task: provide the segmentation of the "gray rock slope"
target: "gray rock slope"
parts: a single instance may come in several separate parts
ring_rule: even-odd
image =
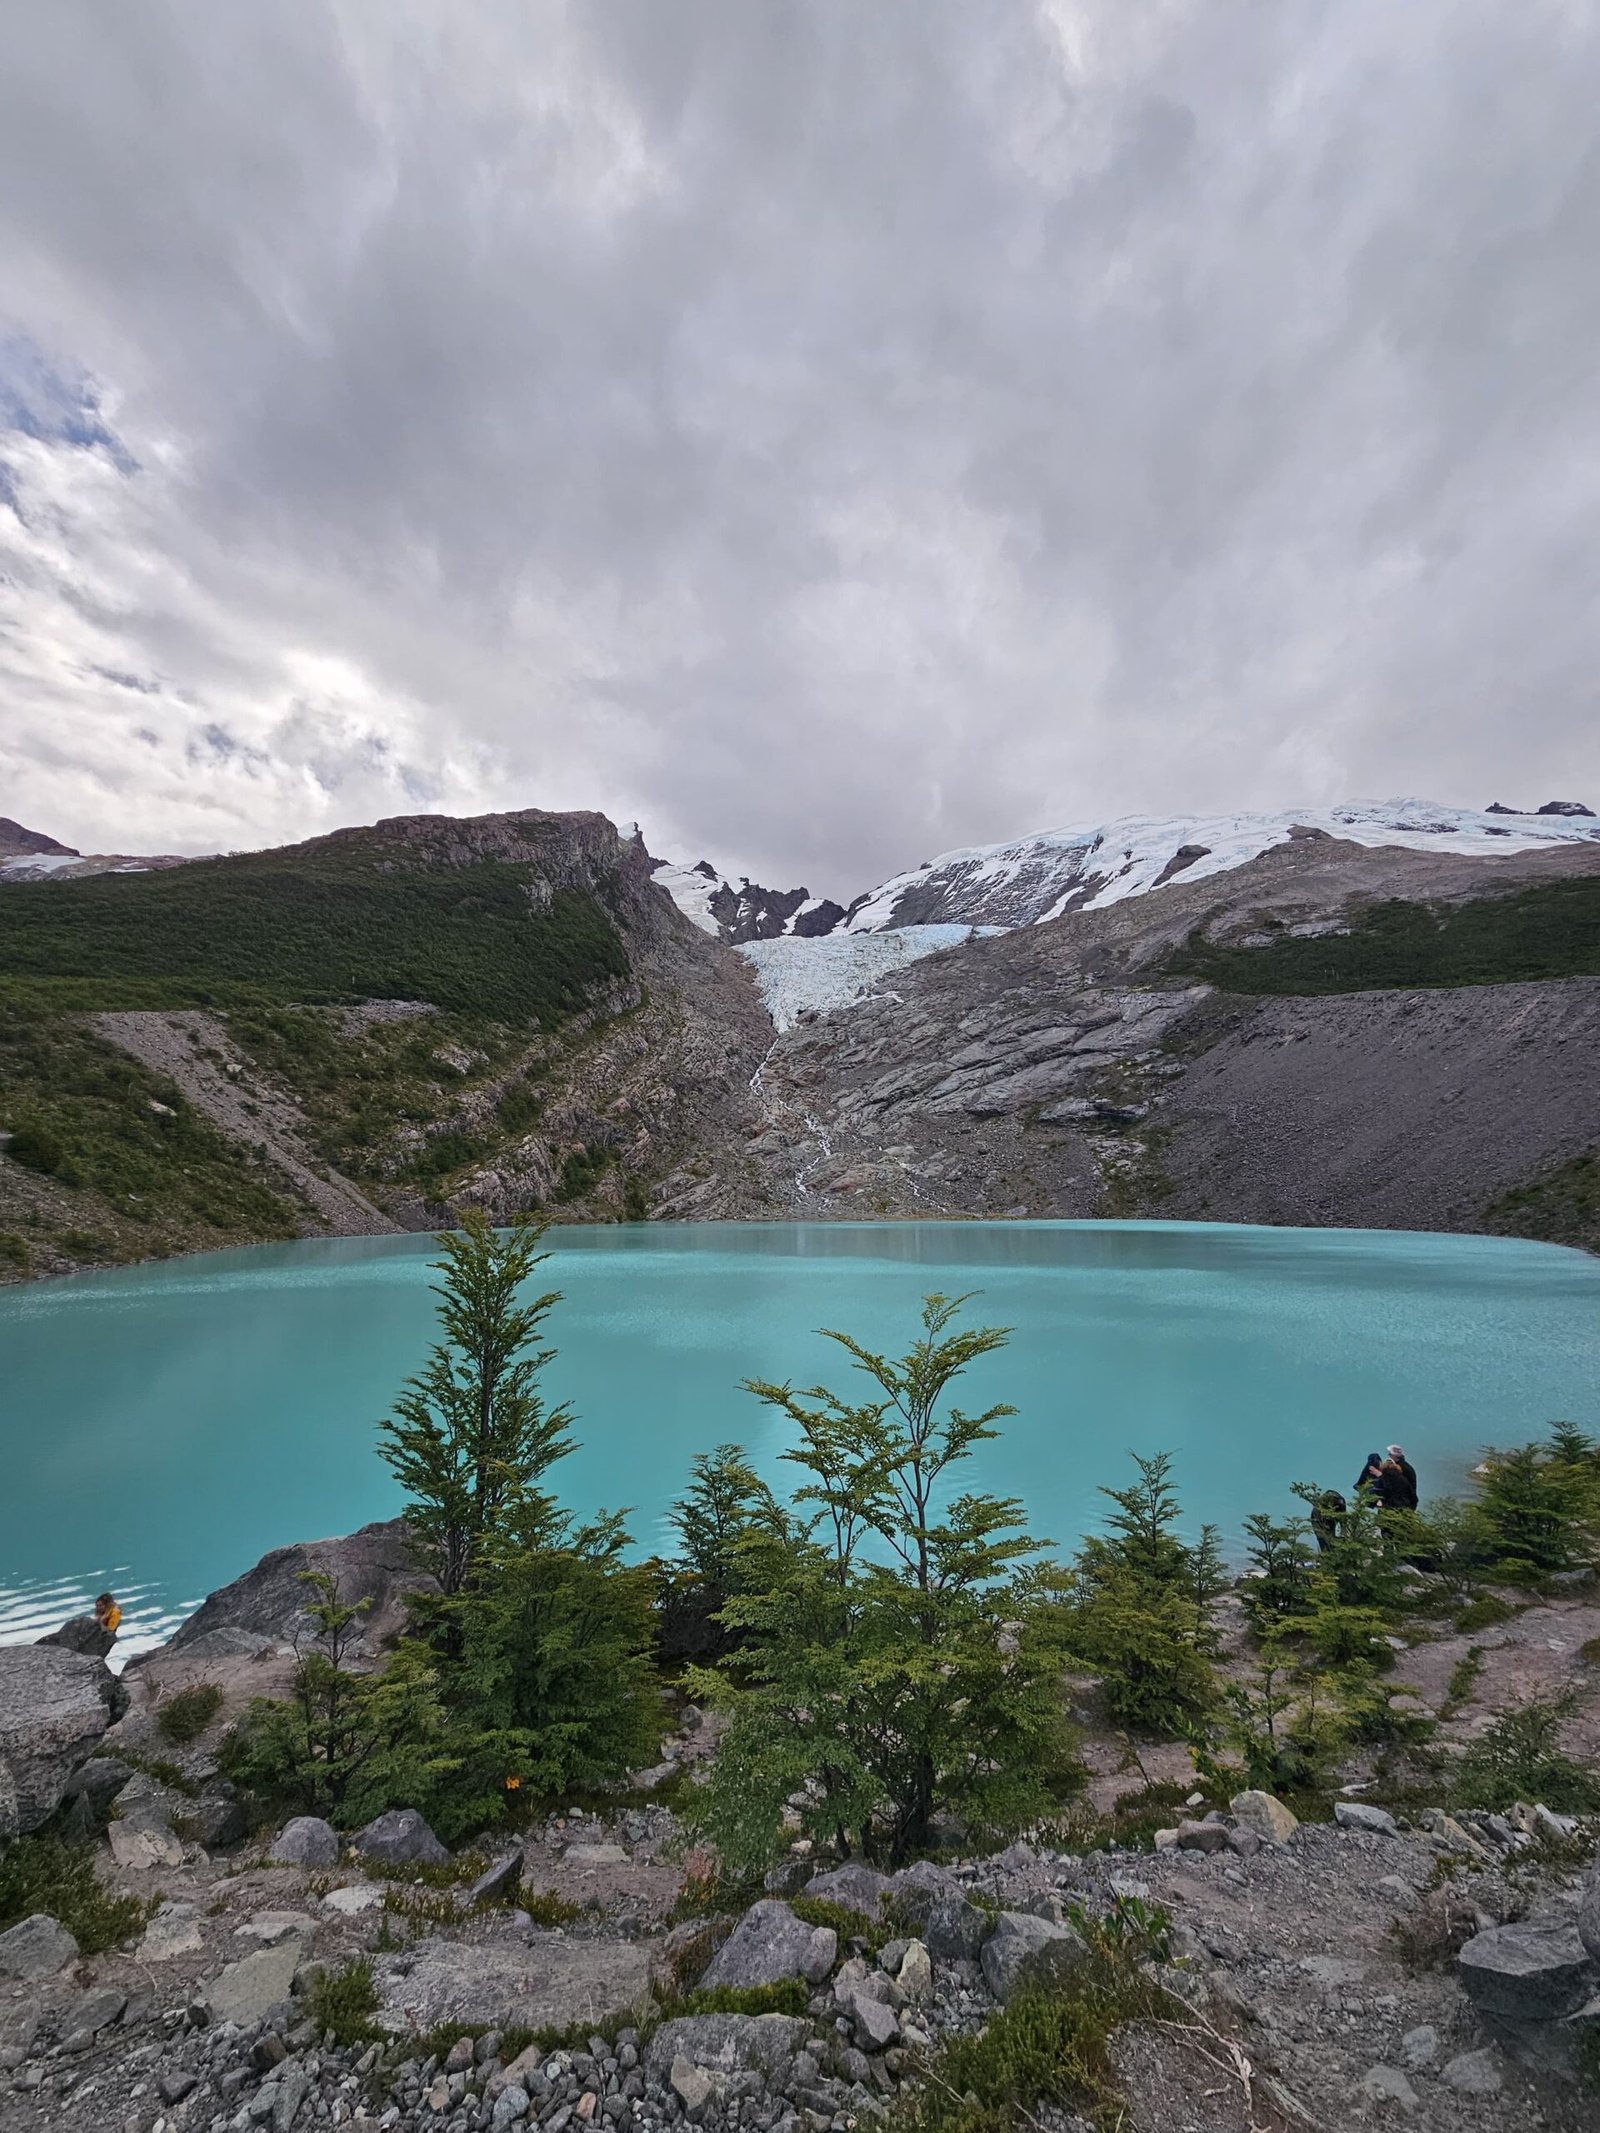
[[[775,1041],[753,1084],[763,1115],[741,1144],[725,1143],[679,1213],[887,1217],[1011,1214],[1046,1216],[1141,1215],[1357,1226],[1476,1229],[1497,1196],[1600,1140],[1600,979],[1292,999],[1226,997],[1160,977],[1165,957],[1198,926],[1222,941],[1247,939],[1269,919],[1313,933],[1343,926],[1352,902],[1392,896],[1450,902],[1600,869],[1600,847],[1514,855],[1498,860],[1361,848],[1311,834],[1223,875],[961,947],[910,966],[854,1008],[802,1021]]]

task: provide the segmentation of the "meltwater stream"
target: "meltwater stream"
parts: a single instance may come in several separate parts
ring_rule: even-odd
[[[1234,1544],[1250,1510],[1288,1514],[1297,1478],[1349,1487],[1367,1449],[1402,1441],[1429,1494],[1460,1486],[1481,1446],[1523,1440],[1560,1417],[1600,1429],[1600,1259],[1552,1247],[1483,1238],[1177,1224],[1007,1223],[656,1226],[555,1231],[547,1283],[562,1290],[548,1390],[575,1405],[581,1449],[555,1472],[573,1509],[628,1506],[637,1545],[655,1549],[694,1452],[738,1439],[776,1481],[783,1439],[774,1418],[738,1387],[745,1377],[840,1383],[847,1360],[815,1331],[833,1325],[895,1353],[909,1343],[923,1293],[977,1291],[975,1314],[1016,1329],[1010,1346],[965,1381],[963,1405],[1010,1401],[1020,1410],[967,1472],[980,1485],[1024,1498],[1034,1532],[1068,1545],[1098,1519],[1097,1485],[1126,1479],[1129,1451],[1171,1450],[1191,1521],[1214,1520]],[[0,1291],[0,1642],[38,1636],[108,1584],[124,1599],[124,1656],[159,1638],[206,1593],[284,1542],[345,1531],[399,1507],[373,1429],[434,1335],[427,1237],[268,1246]]]

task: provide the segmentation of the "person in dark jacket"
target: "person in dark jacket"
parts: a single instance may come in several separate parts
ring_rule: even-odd
[[[1338,1537],[1340,1517],[1349,1509],[1343,1494],[1335,1490],[1325,1490],[1318,1497],[1311,1511],[1309,1521],[1319,1552],[1325,1552]]]
[[[1380,1483],[1384,1461],[1381,1453],[1374,1451],[1368,1455],[1365,1464],[1354,1485],[1354,1494],[1370,1501],[1380,1498]]]
[[[1417,1477],[1414,1469],[1403,1453],[1402,1447],[1394,1443],[1388,1447],[1388,1462],[1397,1469],[1402,1481],[1402,1499],[1398,1507],[1416,1512],[1419,1502],[1419,1495]]]

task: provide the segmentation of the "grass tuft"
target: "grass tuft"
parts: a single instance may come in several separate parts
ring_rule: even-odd
[[[222,1707],[224,1693],[216,1683],[201,1683],[179,1690],[159,1707],[157,1718],[157,1726],[162,1738],[172,1745],[188,1745],[204,1733]]]

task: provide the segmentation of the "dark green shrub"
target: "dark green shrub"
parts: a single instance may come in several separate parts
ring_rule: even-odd
[[[1544,1804],[1556,1812],[1589,1813],[1600,1809],[1600,1777],[1563,1752],[1563,1732],[1575,1706],[1571,1695],[1552,1699],[1535,1699],[1505,1714],[1471,1744],[1458,1769],[1454,1794],[1455,1804],[1500,1811],[1519,1802]]]
[[[1117,2083],[1109,2048],[1115,2030],[1126,2022],[1176,2018],[1178,2005],[1137,1965],[1098,1953],[1047,1985],[1025,1986],[974,2036],[955,2039],[929,2064],[922,2085],[905,2087],[888,2121],[896,2133],[989,2133],[1013,2123],[1040,2123],[1037,2113],[1047,2107],[1109,2115],[1117,2100]]]
[[[346,2047],[375,2040],[380,2034],[372,2020],[380,2004],[370,1958],[362,1956],[338,1971],[323,1969],[315,1974],[305,2001],[306,2017],[322,2032],[331,2031],[337,2046]]]
[[[1538,1446],[1526,1445],[1513,1450],[1491,1454],[1480,1483],[1479,1506],[1493,1531],[1499,1578],[1509,1578],[1519,1565],[1531,1566],[1534,1574],[1571,1567],[1590,1499],[1585,1474],[1562,1458],[1552,1458]]]
[[[199,1737],[213,1721],[223,1704],[223,1691],[215,1683],[200,1683],[177,1691],[158,1707],[157,1725],[163,1739],[175,1746],[187,1745]]]
[[[36,1913],[47,1913],[73,1934],[83,1955],[93,1955],[124,1944],[141,1931],[155,1905],[137,1898],[113,1893],[100,1882],[96,1870],[96,1847],[91,1843],[72,1843],[54,1834],[42,1832],[15,1838],[0,1855],[0,1932]]]

